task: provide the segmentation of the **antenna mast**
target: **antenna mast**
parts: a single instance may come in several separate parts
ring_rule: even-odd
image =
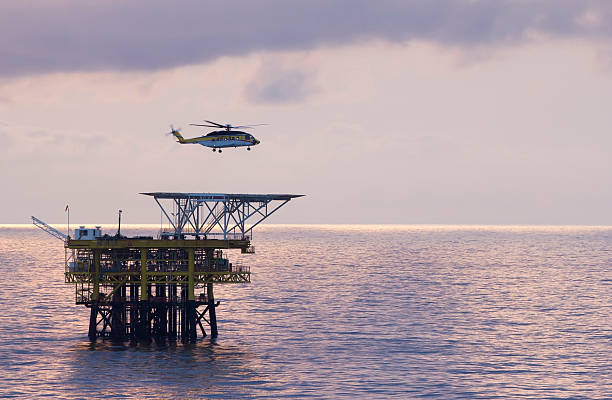
[[[118,226],[117,237],[119,237],[121,236],[120,232],[121,222],[121,216],[122,212],[121,208],[118,212]]]

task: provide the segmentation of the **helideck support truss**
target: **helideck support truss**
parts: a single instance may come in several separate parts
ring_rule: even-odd
[[[177,238],[189,235],[200,237],[220,237],[225,240],[252,238],[252,229],[292,199],[304,195],[284,194],[235,194],[213,193],[185,193],[153,192],[142,194],[154,197],[162,212],[171,226],[170,230],[161,232],[162,236],[173,236]]]

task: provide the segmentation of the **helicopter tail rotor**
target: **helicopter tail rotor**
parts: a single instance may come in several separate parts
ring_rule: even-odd
[[[183,136],[180,133],[180,128],[178,129],[174,129],[173,125],[170,125],[171,131],[166,134],[175,136],[178,140],[178,141],[182,143],[184,140]]]

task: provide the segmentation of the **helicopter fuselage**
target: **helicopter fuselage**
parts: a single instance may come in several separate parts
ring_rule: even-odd
[[[198,144],[215,149],[218,148],[241,147],[249,147],[254,146],[260,143],[254,136],[248,133],[241,131],[223,130],[225,131],[213,131],[204,136],[186,139],[175,134],[180,144]]]

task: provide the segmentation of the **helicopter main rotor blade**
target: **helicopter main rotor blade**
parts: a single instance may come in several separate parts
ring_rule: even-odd
[[[235,129],[251,129],[254,127],[259,126],[270,125],[268,124],[259,124],[243,125],[239,125],[235,126],[230,124],[225,124],[225,125],[217,123],[213,121],[208,120],[204,120],[209,124],[189,124],[192,126],[208,127],[215,128],[220,128],[228,130]]]
[[[198,124],[189,124],[192,126],[210,127],[213,128],[219,128],[219,126],[214,125]]]
[[[232,127],[232,128],[245,129],[249,129],[257,126],[270,125],[268,124],[251,124],[251,125],[233,126]]]
[[[207,122],[216,126],[217,127],[225,128],[225,125],[220,124],[212,121],[206,120],[204,121]]]

